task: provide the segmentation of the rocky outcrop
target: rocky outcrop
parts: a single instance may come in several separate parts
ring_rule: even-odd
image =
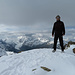
[[[41,66],[40,68],[44,70],[45,71],[50,72],[52,70],[46,67]],[[38,70],[36,68],[31,71],[33,71]]]
[[[52,70],[51,69],[41,66],[42,69],[48,72]]]
[[[73,53],[75,53],[75,47],[73,50]]]
[[[69,45],[75,45],[75,42],[71,41],[70,40],[67,44],[66,43],[64,47],[65,49],[69,47],[71,46]]]

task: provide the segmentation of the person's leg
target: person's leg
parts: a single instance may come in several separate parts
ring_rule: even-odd
[[[62,50],[63,51],[64,51],[63,42],[63,36],[59,36],[60,45]]]
[[[58,38],[58,36],[55,36],[54,39],[54,50],[56,51],[57,42]]]

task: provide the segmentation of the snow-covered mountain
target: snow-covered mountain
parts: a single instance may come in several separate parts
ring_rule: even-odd
[[[5,48],[6,51],[11,51],[16,52],[25,51],[33,49],[44,48],[53,48],[53,39],[54,39],[51,34],[50,32],[45,32],[33,33],[29,33],[21,32],[23,33],[19,32],[14,32],[16,33],[12,32],[14,33],[2,32],[4,33],[0,33],[0,46],[1,48]],[[75,30],[69,29],[68,31],[67,29],[66,36],[64,38],[64,43],[65,45],[68,41],[72,40],[70,41],[75,41],[75,33],[74,32]],[[60,46],[58,42],[58,47],[56,48],[60,48]]]
[[[52,53],[52,49],[46,49],[48,48],[40,49],[36,49],[28,51],[27,51],[17,54],[6,56],[1,57],[0,60],[0,75],[75,75],[75,59],[74,61],[75,57],[75,54],[73,54],[72,50],[74,47],[74,45],[71,45],[69,49],[65,50],[65,53],[61,53],[61,50],[60,49],[56,49],[58,50],[54,53]]]
[[[52,40],[53,39],[49,37],[51,37],[51,33],[49,36],[49,33],[0,33],[1,38],[0,36],[1,41],[0,39],[1,47],[1,48],[5,48],[5,50],[10,51],[18,52],[21,51],[29,50],[37,48],[49,48],[53,46]]]
[[[6,52],[5,49],[0,48],[0,57],[8,54]]]

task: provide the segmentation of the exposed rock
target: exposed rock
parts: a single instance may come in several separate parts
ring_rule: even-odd
[[[73,45],[75,45],[75,42],[71,41],[69,41],[68,44]]]
[[[35,69],[31,70],[33,71],[37,70]]]
[[[71,41],[69,41],[66,45],[65,43],[64,49],[65,49],[69,47],[71,46],[69,45],[75,45],[75,42]]]
[[[75,47],[73,50],[73,53],[75,53]]]
[[[20,51],[17,53],[22,53],[24,51]]]
[[[44,67],[41,66],[42,69],[49,72],[50,70],[51,72],[51,69]]]
[[[70,48],[70,44],[65,44],[64,49],[68,48],[69,46]]]

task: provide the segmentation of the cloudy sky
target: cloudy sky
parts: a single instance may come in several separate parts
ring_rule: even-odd
[[[52,26],[56,20],[55,21],[55,16],[58,15],[62,16],[61,17],[61,20],[64,21],[66,28],[69,27],[75,27],[75,0],[0,0],[0,31],[30,31],[28,32],[37,31],[50,31],[52,27]]]

